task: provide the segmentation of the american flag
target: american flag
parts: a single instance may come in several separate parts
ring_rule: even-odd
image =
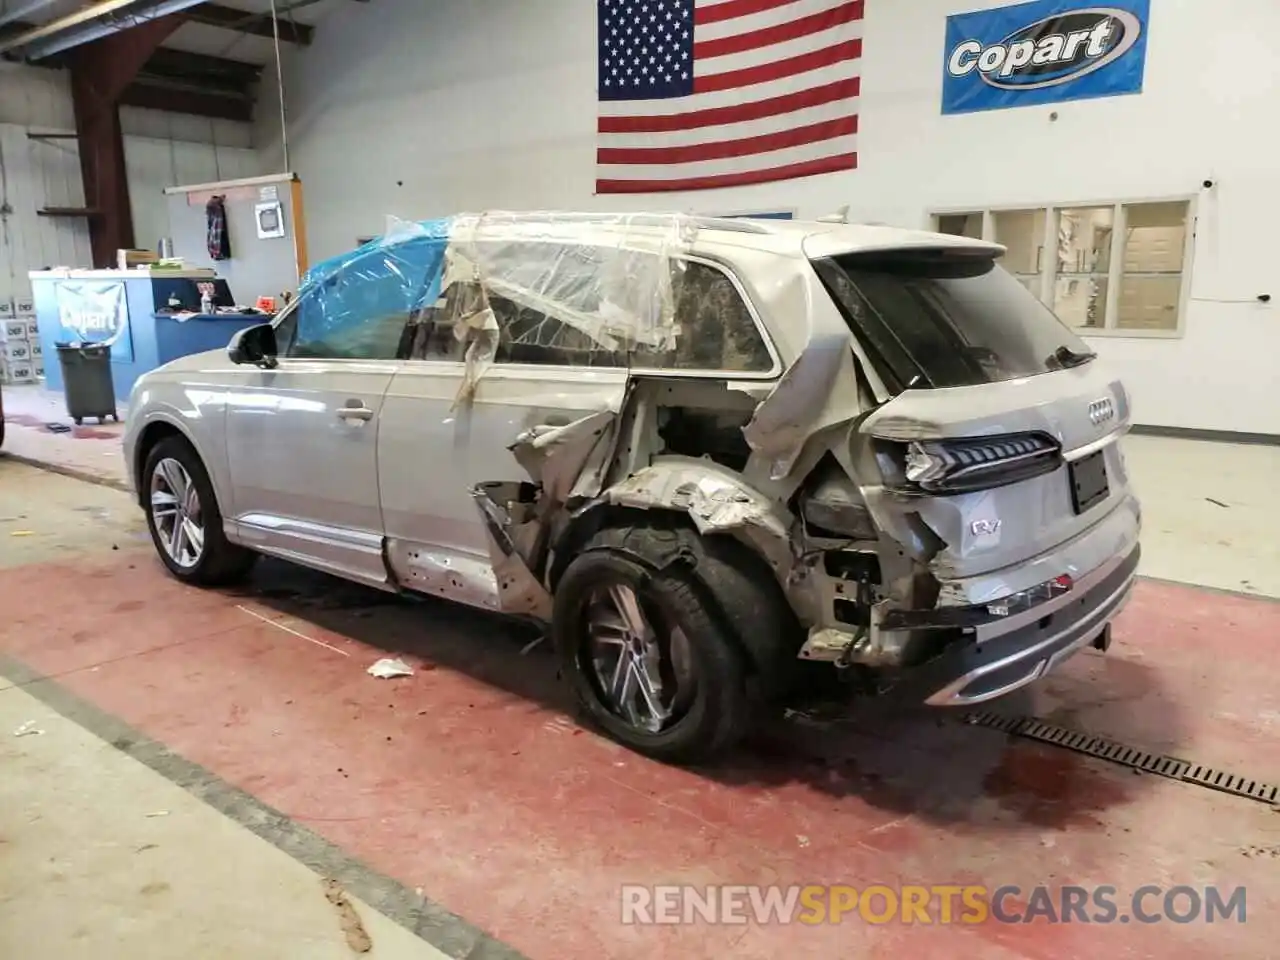
[[[598,0],[598,104],[597,193],[608,194],[710,189],[782,180],[856,168],[863,0]]]

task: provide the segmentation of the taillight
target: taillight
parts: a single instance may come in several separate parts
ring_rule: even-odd
[[[978,491],[1015,483],[1056,470],[1062,463],[1061,448],[1054,439],[1042,433],[1018,434],[975,438],[923,440],[907,442],[876,440],[877,457],[886,485],[909,492],[943,495]]]

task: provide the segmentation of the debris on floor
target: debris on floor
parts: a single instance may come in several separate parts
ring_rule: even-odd
[[[28,537],[34,535],[34,531],[24,530],[17,530],[10,533],[10,537]]]
[[[372,941],[359,916],[339,883],[335,880],[327,878],[322,880],[322,884],[326,899],[338,910],[341,928],[349,946],[355,953],[368,953],[372,948]]]
[[[14,731],[13,736],[17,737],[43,735],[45,731],[36,727],[36,721],[27,721],[21,725]]]
[[[45,428],[48,432],[58,434],[63,434],[72,432],[72,428],[67,424],[59,422],[49,422],[45,424]]]
[[[366,670],[368,674],[377,678],[384,679],[414,676],[414,671],[402,660],[398,659],[384,658],[375,663]]]
[[[165,817],[169,816],[169,811],[164,810],[147,813],[145,816],[148,818],[154,818]]]
[[[1264,846],[1253,845],[1242,848],[1241,853],[1247,858],[1266,858],[1273,859],[1280,858],[1280,845],[1272,845]]]

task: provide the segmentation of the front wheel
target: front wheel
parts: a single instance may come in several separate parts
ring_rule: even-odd
[[[571,562],[556,587],[552,627],[563,670],[585,712],[612,738],[642,754],[667,762],[686,763],[709,759],[731,747],[748,728],[749,706],[745,661],[712,597],[686,564],[657,562],[661,549],[645,550],[656,531],[635,529],[626,532],[627,547],[620,550],[617,531],[603,531]]]
[[[147,456],[143,477],[144,500],[149,531],[160,558],[172,575],[185,582],[203,586],[223,585],[241,579],[253,566],[256,555],[229,542],[223,530],[222,518],[208,474],[198,455],[184,438],[168,437],[156,445]]]

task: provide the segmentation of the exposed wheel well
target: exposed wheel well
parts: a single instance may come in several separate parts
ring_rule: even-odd
[[[152,449],[164,439],[174,436],[186,438],[181,430],[170,423],[158,420],[149,424],[143,429],[135,449],[135,461],[130,467],[140,504],[146,506],[145,484],[142,475],[143,468]]]

